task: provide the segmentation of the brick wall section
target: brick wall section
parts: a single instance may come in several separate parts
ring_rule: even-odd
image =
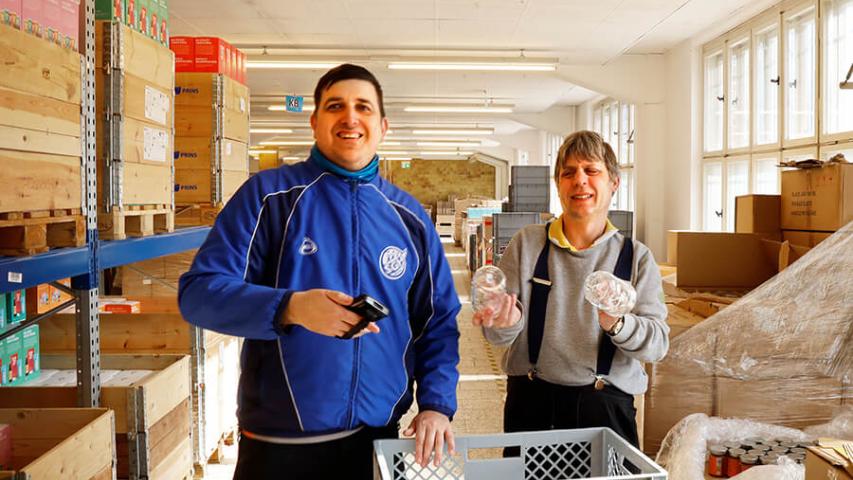
[[[495,167],[477,161],[455,160],[429,160],[414,159],[409,162],[410,168],[402,168],[403,161],[381,161],[380,171],[383,176],[397,186],[411,194],[423,204],[435,206],[438,200],[446,201],[449,195],[455,195],[461,197],[472,195],[494,198],[495,192]]]

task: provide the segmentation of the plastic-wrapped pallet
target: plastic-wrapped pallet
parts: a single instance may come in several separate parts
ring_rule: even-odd
[[[650,389],[646,403],[647,428],[644,447],[648,452],[656,452],[664,434],[683,417],[692,413],[751,419],[765,423],[801,428],[826,422],[845,408],[853,408],[853,291],[853,225],[852,222],[813,249],[795,263],[748,294],[673,340],[668,357],[651,368]]]

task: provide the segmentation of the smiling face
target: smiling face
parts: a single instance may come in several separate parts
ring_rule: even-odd
[[[570,155],[564,162],[559,174],[558,185],[559,196],[563,210],[571,219],[585,222],[598,220],[602,222],[606,219],[612,196],[618,187],[619,177],[611,178],[604,162],[589,159],[576,155]]]
[[[388,121],[381,114],[377,92],[371,83],[356,79],[349,79],[336,82],[323,91],[320,100],[311,118],[311,125],[318,148],[330,161],[350,171],[356,171],[365,167],[373,158],[388,128]]]

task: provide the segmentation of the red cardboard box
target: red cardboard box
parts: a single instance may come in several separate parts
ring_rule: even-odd
[[[235,47],[231,46],[231,73],[230,75],[233,80],[238,80],[239,75],[238,58],[239,54],[239,50]]]
[[[175,53],[175,66],[176,72],[194,72],[194,37],[178,36],[169,38],[169,43],[170,49]]]
[[[194,72],[226,73],[226,42],[220,38],[210,37],[196,37],[194,40]]]
[[[238,82],[239,82],[245,85],[246,83],[246,54],[243,52],[238,50]]]
[[[138,30],[138,17],[137,0],[126,0],[126,8],[127,10],[125,18],[127,26],[134,30]]]
[[[0,0],[0,24],[3,24],[11,26],[17,29],[21,29],[22,11],[22,0]]]

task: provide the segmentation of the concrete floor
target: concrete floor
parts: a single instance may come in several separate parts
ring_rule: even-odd
[[[505,377],[501,372],[499,364],[502,352],[485,341],[479,329],[471,325],[471,307],[469,293],[470,275],[465,264],[464,249],[445,242],[445,251],[452,270],[455,286],[463,305],[458,320],[460,335],[460,358],[459,371],[461,376],[457,391],[458,397],[458,411],[453,423],[454,432],[457,436],[475,434],[494,434],[502,431],[502,416],[506,385]],[[222,464],[209,464],[204,478],[211,480],[230,480],[233,476],[236,461],[237,449],[236,444],[222,451]],[[416,413],[415,406],[401,419],[401,427],[405,428]],[[487,450],[480,452],[477,456],[492,457],[500,453],[496,450],[492,451]]]

